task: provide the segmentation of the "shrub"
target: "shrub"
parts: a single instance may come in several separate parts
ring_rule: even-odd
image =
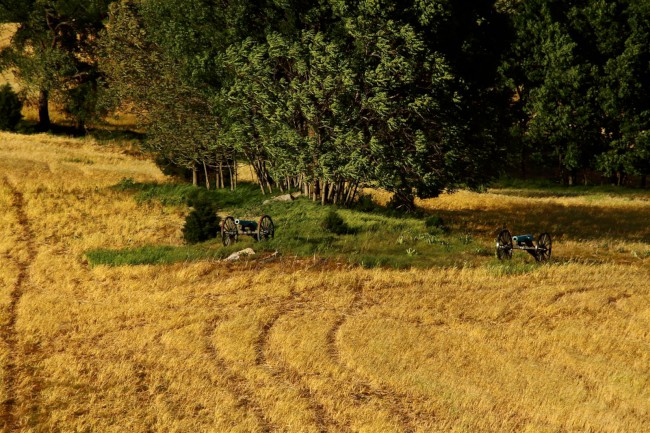
[[[115,187],[117,189],[121,191],[131,190],[136,188],[136,184],[133,178],[131,178],[123,177],[120,181]]]
[[[220,218],[216,213],[216,207],[214,203],[203,196],[199,196],[190,203],[193,209],[186,218],[183,230],[183,237],[186,242],[192,244],[202,242],[216,237],[220,231]]]
[[[438,215],[434,215],[429,217],[425,220],[425,226],[428,228],[442,228],[444,227],[444,223],[443,219],[439,216]]]
[[[321,227],[329,233],[333,233],[338,235],[351,233],[351,231],[343,219],[334,209],[331,209],[321,223]]]
[[[0,87],[0,130],[7,130],[14,131],[22,118],[22,114],[21,111],[23,106],[23,102],[9,84],[6,84]]]

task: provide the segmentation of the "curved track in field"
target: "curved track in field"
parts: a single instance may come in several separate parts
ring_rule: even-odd
[[[301,374],[301,373],[280,362],[274,362],[269,359],[267,355],[269,343],[270,332],[278,320],[296,310],[303,304],[309,302],[309,293],[304,293],[300,294],[293,292],[290,297],[268,321],[263,325],[255,346],[256,358],[255,362],[257,366],[263,367],[268,369],[276,380],[287,383],[297,389],[300,396],[306,401],[309,408],[312,411],[316,428],[321,433],[332,431],[340,432],[345,431],[344,427],[337,423],[329,414],[327,410],[307,384]]]
[[[253,390],[249,381],[229,367],[228,363],[220,356],[216,347],[211,341],[211,339],[218,322],[216,320],[207,325],[204,329],[203,337],[206,341],[205,348],[213,364],[223,375],[226,389],[236,398],[238,403],[246,412],[254,414],[262,432],[266,433],[276,430],[273,427],[261,405],[256,398]]]
[[[16,326],[18,318],[18,306],[29,280],[29,269],[36,256],[37,252],[31,227],[25,209],[25,203],[23,195],[11,182],[8,178],[4,177],[1,182],[9,191],[12,197],[12,208],[16,215],[20,227],[19,242],[25,245],[27,256],[24,260],[13,258],[19,271],[10,295],[10,300],[7,310],[7,320],[1,331],[0,336],[8,348],[8,352],[3,383],[7,396],[0,409],[0,425],[3,431],[9,433],[19,429],[18,418],[16,413],[18,376],[24,369],[18,366],[19,357],[25,355],[24,351],[19,347]]]
[[[327,343],[328,353],[333,362],[353,376],[361,385],[362,393],[376,400],[390,412],[399,424],[402,432],[407,433],[412,433],[416,431],[410,411],[403,405],[402,401],[407,401],[406,396],[400,395],[385,387],[373,387],[360,377],[342,361],[337,344],[337,336],[341,328],[350,317],[362,311],[368,307],[364,303],[363,289],[360,284],[356,284],[353,289],[354,293],[353,299],[345,311],[341,313],[327,334]]]

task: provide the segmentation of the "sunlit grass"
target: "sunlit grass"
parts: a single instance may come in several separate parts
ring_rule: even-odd
[[[648,201],[642,198],[589,201],[586,197],[520,197],[492,192],[482,195],[465,192],[420,202],[425,211],[441,216],[451,230],[437,234],[431,246],[420,235],[427,230],[422,218],[401,218],[342,209],[338,212],[357,233],[337,236],[319,233],[314,223],[326,210],[306,200],[262,205],[256,198],[241,208],[244,218],[270,212],[279,225],[275,241],[257,245],[248,237],[235,246],[278,249],[305,248],[305,252],[272,257],[263,251],[251,259],[227,264],[210,257],[168,264],[128,266],[89,265],[85,253],[95,250],[156,255],[158,250],[193,251],[182,243],[181,229],[188,206],[166,201],[157,192],[137,201],[140,190],[114,188],[125,178],[142,185],[165,185],[168,181],[150,161],[132,158],[121,146],[107,146],[92,140],[0,134],[0,173],[23,197],[37,255],[28,265],[15,327],[14,416],[18,431],[168,432],[292,432],[351,431],[384,432],[565,431],[640,432],[650,430],[647,402],[650,398],[650,352],[646,349],[650,319],[650,259],[647,227]],[[5,311],[21,263],[29,259],[9,187],[0,187],[1,308]],[[554,261],[540,266],[527,253],[517,252],[510,263],[492,258],[494,233],[505,221],[516,234],[554,227]],[[354,252],[371,260],[396,257],[433,262],[433,266],[394,270],[389,262],[370,270],[357,265]],[[9,346],[0,340],[3,385]],[[226,253],[217,240],[199,246],[218,254]],[[302,229],[321,237],[316,244],[307,241]]]

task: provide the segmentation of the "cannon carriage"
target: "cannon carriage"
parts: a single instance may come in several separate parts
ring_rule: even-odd
[[[507,260],[511,259],[513,250],[519,250],[526,251],[534,257],[536,261],[541,262],[547,261],[551,258],[552,248],[552,239],[550,234],[546,232],[541,233],[536,239],[530,234],[512,236],[510,232],[504,227],[499,233],[496,239],[496,255],[499,260]]]
[[[259,242],[274,238],[274,224],[270,215],[262,215],[258,221],[238,219],[231,216],[225,217],[221,222],[221,235],[222,243],[225,247],[231,245],[238,241],[239,235],[245,235],[252,236],[255,240]]]

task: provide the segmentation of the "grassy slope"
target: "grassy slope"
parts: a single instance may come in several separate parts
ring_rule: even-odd
[[[218,205],[222,216],[231,215],[237,218],[257,220],[261,214],[272,215],[276,229],[276,238],[270,241],[256,245],[251,237],[241,236],[239,243],[232,247],[222,248],[219,239],[195,246],[180,246],[176,248],[149,246],[141,248],[112,251],[106,249],[90,251],[87,255],[92,264],[124,264],[167,263],[181,260],[209,258],[222,258],[234,251],[250,246],[259,251],[277,251],[286,256],[319,256],[332,258],[340,262],[374,267],[379,265],[393,267],[458,265],[480,261],[480,257],[492,254],[486,247],[479,243],[467,232],[449,234],[435,227],[427,228],[423,217],[401,217],[391,216],[382,208],[376,207],[372,213],[351,209],[337,209],[349,229],[349,234],[337,235],[323,229],[322,223],[330,209],[303,198],[290,202],[273,201],[263,204],[269,197],[262,195],[258,187],[252,184],[241,184],[237,191],[201,191],[202,195],[209,196]],[[198,191],[188,185],[160,184],[135,184],[124,181],[118,189],[133,191],[136,201],[145,202],[153,200],[169,206],[181,206]]]
[[[650,322],[649,251],[647,197],[512,197],[495,192],[479,195],[463,192],[420,204],[450,221],[453,237],[468,231],[477,243],[491,244],[492,232],[504,219],[516,231],[532,231],[543,225],[558,233],[557,261],[549,266],[535,266],[522,254],[513,261],[527,267],[525,275],[507,275],[490,258],[479,256],[475,265],[404,270],[366,269],[286,256],[276,261],[255,260],[229,264],[210,260],[154,266],[87,267],[83,252],[100,248],[118,249],[151,245],[179,246],[184,207],[163,205],[157,200],[134,201],[133,193],[112,188],[125,176],[139,183],[163,182],[163,178],[150,162],[133,159],[116,147],[102,147],[92,142],[49,137],[0,134],[0,254],[4,259],[0,274],[0,305],[5,319],[12,308],[16,322],[5,329],[0,342],[1,399],[11,394],[13,403],[1,406],[0,423],[12,419],[18,431],[185,432],[190,431],[239,432],[273,431],[296,432],[341,431],[391,432],[474,431],[649,431],[650,361],[647,345]],[[287,213],[312,204],[297,202],[283,208]],[[290,239],[284,226],[277,241]],[[21,212],[14,194],[22,195]]]
[[[195,246],[150,246],[117,250],[103,249],[87,253],[92,264],[121,264],[170,263],[174,261],[224,257],[236,250],[250,246],[259,251],[278,251],[284,255],[329,257],[341,263],[400,268],[411,267],[449,266],[464,267],[486,266],[500,273],[523,273],[535,268],[532,258],[524,253],[516,252],[514,262],[500,263],[493,259],[493,238],[505,223],[514,234],[550,232],[556,241],[556,262],[579,261],[605,261],[630,262],[650,256],[650,232],[646,220],[650,195],[642,190],[616,190],[601,188],[540,188],[530,184],[495,189],[484,195],[462,192],[419,203],[423,211],[421,216],[395,217],[377,205],[371,212],[352,209],[337,209],[352,233],[338,236],[324,230],[321,225],[329,209],[305,199],[288,202],[261,203],[267,198],[253,184],[244,184],[236,191],[199,191],[217,203],[221,214],[256,220],[262,213],[272,215],[278,236],[272,241],[256,245],[250,238],[240,236],[240,243],[230,248],[222,248],[218,239]],[[138,202],[155,201],[165,205],[181,206],[198,191],[188,185],[147,183],[137,184],[129,181],[118,185],[118,189],[131,192]],[[425,226],[425,217],[431,214],[440,215],[447,225],[444,230]],[[386,202],[381,192],[370,192],[378,202]],[[625,225],[618,224],[622,211],[626,217]]]

